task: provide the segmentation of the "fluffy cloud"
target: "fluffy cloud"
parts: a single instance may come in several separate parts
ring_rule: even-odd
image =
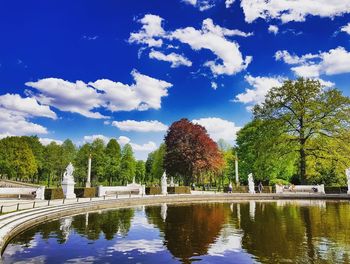
[[[218,87],[218,84],[215,82],[211,82],[211,86],[215,91]]]
[[[35,99],[30,97],[24,98],[17,94],[6,94],[0,96],[0,133],[1,137],[16,135],[17,136],[23,135],[42,134],[47,134],[48,132],[46,128],[38,124],[32,123],[29,119],[33,117],[44,117],[54,119],[58,118],[56,115],[48,106],[39,104]]]
[[[244,58],[239,49],[239,45],[235,42],[227,38],[236,36],[243,37],[248,37],[252,35],[252,33],[248,33],[235,29],[229,29],[215,25],[211,19],[206,19],[203,21],[201,29],[196,29],[192,27],[181,28],[174,31],[169,31],[165,32],[163,28],[159,29],[161,25],[162,18],[149,14],[139,21],[144,24],[139,32],[130,34],[129,43],[134,43],[143,44],[149,47],[162,46],[164,39],[169,42],[176,40],[189,45],[192,49],[196,51],[204,49],[209,50],[216,55],[215,60],[208,61],[203,65],[210,68],[214,75],[222,75],[220,74],[232,75],[246,69],[252,59],[251,55]],[[150,54],[151,58],[168,61],[172,63],[172,68],[181,65],[191,66],[191,62],[187,59],[179,54],[173,53],[166,55],[160,52],[152,50]],[[147,28],[151,23],[149,22],[150,17],[158,23],[152,22],[153,27],[158,28],[152,35]],[[163,41],[158,43],[160,45],[150,45],[150,38],[154,41],[163,40]],[[157,27],[153,25],[157,23]]]
[[[22,116],[30,116],[45,117],[53,119],[57,119],[56,113],[51,110],[48,105],[40,105],[37,101],[36,99],[28,97],[23,99],[20,95],[16,94],[6,94],[0,96],[0,108],[4,108],[7,110]]]
[[[204,118],[192,120],[192,122],[201,125],[205,127],[210,136],[213,140],[217,141],[220,139],[224,139],[225,141],[232,142],[236,139],[236,134],[240,128],[235,125],[235,123],[230,121],[219,118],[213,117],[207,117],[209,118]]]
[[[254,77],[250,75],[246,75],[248,76],[245,76],[245,80],[251,87],[252,88],[247,88],[244,93],[238,94],[235,99],[236,102],[240,102],[246,104],[253,105],[262,103],[264,100],[266,95],[271,88],[276,87],[280,87],[283,83],[283,78],[279,77],[275,78],[269,77],[259,77],[261,76]]]
[[[139,32],[131,33],[130,37],[129,38],[129,43],[132,43],[145,44],[149,47],[161,47],[164,41],[160,38],[166,33],[162,27],[162,18],[156,15],[148,14],[146,14],[143,18],[138,21],[139,22],[143,25],[140,31]]]
[[[171,53],[166,55],[163,53],[158,51],[152,50],[149,54],[149,58],[158,60],[163,61],[169,62],[171,63],[171,67],[174,68],[181,66],[181,65],[189,67],[192,66],[192,62],[188,59],[182,55],[173,52]]]
[[[226,29],[214,24],[210,18],[203,21],[202,28],[198,30],[192,27],[188,27],[183,29],[178,29],[171,34],[171,37],[178,40],[183,43],[190,45],[193,50],[197,50],[206,49],[212,51],[223,63],[217,63],[217,60],[205,62],[205,66],[210,68],[214,75],[219,75],[223,74],[232,75],[247,68],[253,57],[248,56],[244,59],[239,49],[239,45],[235,42],[227,39],[226,36],[243,36],[245,37],[251,35],[251,33],[247,33],[237,30]]]
[[[345,32],[350,35],[350,21],[348,24],[342,27],[341,26],[341,31],[344,32]]]
[[[286,51],[277,51],[275,55],[276,60],[282,60],[286,63],[296,65],[290,69],[295,72],[296,75],[311,78],[317,78],[321,75],[332,75],[350,72],[350,53],[342,47],[338,47],[327,52],[323,52],[318,54],[307,54],[300,57],[295,55],[291,55]]]
[[[127,120],[125,121],[114,121],[113,120],[112,125],[118,128],[123,131],[127,131],[146,132],[162,132],[167,130],[168,126],[160,122],[155,120],[149,121],[143,121]]]
[[[225,4],[226,8],[230,8],[232,6],[235,1],[236,0],[225,0]]]
[[[50,78],[42,79],[36,82],[27,82],[26,85],[38,90],[39,94],[34,95],[38,101],[43,104],[52,106],[64,111],[81,114],[86,117],[93,118],[108,118],[98,112],[92,110],[103,107],[113,112],[118,111],[123,111],[156,109],[160,109],[161,105],[161,98],[168,95],[167,90],[173,84],[147,76],[133,70],[131,73],[136,83],[129,85],[105,79],[98,80],[87,84],[81,81],[77,81],[74,83],[60,79],[54,78]]]
[[[181,0],[184,2],[198,8],[200,11],[204,11],[209,9],[215,6],[215,1],[211,0]],[[232,1],[230,0],[225,0],[228,1]]]
[[[314,16],[327,17],[333,18],[333,17],[342,15],[350,12],[350,2],[342,0],[311,0],[309,1],[299,0],[241,0],[241,4],[245,17],[246,22],[250,23],[259,18],[268,20],[271,19],[280,19],[284,23],[292,21],[305,21],[306,16],[310,15]]]
[[[63,141],[49,138],[39,138],[39,140],[41,143],[42,144],[45,146],[49,145],[51,142],[54,142],[59,145],[63,144]]]
[[[268,27],[268,31],[271,33],[275,34],[276,35],[278,33],[279,29],[276,25],[271,25]]]

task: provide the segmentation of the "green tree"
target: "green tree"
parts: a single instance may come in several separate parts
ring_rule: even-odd
[[[45,147],[42,145],[37,136],[23,136],[22,138],[24,139],[32,151],[34,155],[37,166],[37,173],[34,174],[32,180],[32,182],[34,182],[36,177],[36,182],[39,182],[39,180],[44,180],[43,175],[43,166],[45,157],[44,156],[44,151]]]
[[[298,160],[298,172],[302,183],[306,183],[310,175],[312,163],[309,163],[309,158],[322,159],[329,154],[338,156],[339,150],[338,148],[343,146],[348,145],[343,136],[345,131],[349,129],[350,123],[350,98],[343,96],[339,90],[335,89],[324,89],[321,85],[319,81],[301,78],[295,81],[288,80],[279,88],[272,88],[267,95],[263,104],[254,106],[254,118],[272,122],[266,122],[266,125],[277,124],[285,130],[283,132],[290,136],[289,141],[293,143],[293,151],[297,151],[299,155]],[[332,140],[335,144],[322,144],[326,138]],[[312,142],[317,142],[316,147]],[[324,148],[334,146],[334,148]]]
[[[62,152],[60,145],[54,142],[49,143],[45,148],[44,154],[45,158],[43,166],[43,173],[46,177],[47,181],[47,186],[50,187],[55,181],[57,185],[58,184],[59,184],[61,180],[62,166],[61,158]]]
[[[67,139],[62,143],[61,148],[62,155],[61,158],[61,167],[62,171],[61,173],[63,174],[65,170],[69,163],[74,161],[77,151],[75,146],[71,140],[69,139]]]
[[[154,151],[149,153],[145,164],[145,182],[149,183],[153,183],[154,180],[152,172],[152,168],[154,160],[155,154],[156,152]]]
[[[112,182],[116,180],[118,177],[120,163],[121,155],[121,150],[120,146],[117,141],[118,140],[112,139],[108,142],[108,143],[105,150],[106,162],[106,164],[105,173],[110,185],[112,185]]]
[[[77,153],[75,157],[74,164],[75,169],[74,172],[74,176],[76,181],[81,183],[81,184],[85,183],[87,179],[88,167],[88,160],[89,156],[91,153],[91,145],[87,143],[86,143],[78,149]]]
[[[103,140],[101,139],[96,139],[92,142],[91,147],[91,155],[92,159],[91,168],[91,181],[94,182],[101,182],[105,181],[105,170],[106,166],[105,149],[105,145]]]
[[[124,186],[127,182],[131,182],[135,174],[136,167],[136,163],[131,145],[130,144],[126,144],[123,148],[122,150],[122,154],[120,166],[120,171],[119,176],[120,174],[120,180]]]
[[[153,181],[154,180],[160,180],[164,172],[164,158],[166,150],[166,146],[165,144],[161,144],[159,148],[155,151],[151,171]]]
[[[137,182],[143,184],[145,183],[145,162],[141,160],[137,161],[136,164],[135,177]]]

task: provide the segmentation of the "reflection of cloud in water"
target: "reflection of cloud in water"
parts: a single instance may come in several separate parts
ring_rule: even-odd
[[[93,263],[98,260],[93,256],[89,256],[87,257],[79,258],[69,259],[64,262],[67,263],[73,264],[77,263],[75,264],[81,263],[88,264]]]
[[[109,252],[110,250],[114,251],[125,252],[136,250],[142,253],[156,253],[165,250],[165,249],[163,245],[163,241],[159,239],[148,240],[142,239],[138,239],[140,240],[127,240],[117,241],[117,243],[113,246],[108,248]]]
[[[36,236],[25,245],[24,244],[20,245],[14,244],[10,244],[7,246],[5,251],[3,255],[5,257],[10,257],[20,253],[24,252],[28,249],[37,247],[38,243],[37,239],[38,240],[42,239],[36,235]],[[0,262],[1,264],[1,260]]]
[[[221,232],[220,235],[214,244],[212,244],[210,248],[208,250],[208,255],[213,256],[220,256],[224,257],[225,253],[232,252],[238,252],[242,251],[242,235],[240,234],[230,226],[226,226]]]
[[[38,264],[45,263],[46,261],[46,256],[42,255],[41,256],[33,257],[31,259],[23,260],[25,261],[12,262],[15,264]]]
[[[150,229],[154,229],[155,227],[154,225],[149,223],[147,220],[147,218],[144,211],[136,211],[134,216],[132,220],[132,228]]]
[[[305,206],[317,206],[321,208],[326,208],[326,201],[324,200],[277,200],[277,206],[283,207],[286,206],[290,205]]]

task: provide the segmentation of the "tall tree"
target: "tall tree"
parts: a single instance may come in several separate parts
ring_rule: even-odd
[[[154,179],[152,172],[152,168],[156,152],[154,151],[149,153],[145,164],[145,182],[149,183],[153,183]]]
[[[145,162],[141,160],[138,160],[136,163],[135,178],[138,183],[140,183],[144,184],[145,182]]]
[[[50,144],[45,147],[45,151],[44,153],[45,159],[43,167],[44,175],[46,175],[47,181],[47,186],[50,187],[54,181],[55,181],[58,185],[61,179],[62,165],[61,158],[62,152],[61,148],[57,143],[53,142],[50,143]]]
[[[155,151],[151,171],[153,181],[154,180],[160,180],[164,172],[164,158],[166,150],[166,148],[165,144],[161,144],[159,148]]]
[[[120,173],[119,173],[122,184],[124,185],[128,182],[132,181],[133,177],[135,176],[136,164],[132,148],[130,144],[126,144],[123,148],[122,150],[122,154],[120,166]]]
[[[118,176],[119,169],[121,156],[121,149],[116,139],[111,139],[108,143],[105,150],[106,162],[106,164],[105,173],[110,185],[112,185],[112,182],[116,180]]]
[[[44,151],[45,147],[42,145],[37,136],[23,136],[22,138],[24,139],[32,151],[34,155],[37,166],[37,172],[34,176],[33,174],[32,182],[34,182],[34,178],[36,178],[37,183],[40,180],[44,180],[42,176],[43,170],[44,159],[45,159],[44,155]]]
[[[181,176],[187,186],[188,185],[195,180],[199,181],[203,181],[203,176],[209,172],[219,172],[223,166],[223,160],[222,155],[218,148],[217,144],[209,137],[205,128],[197,124],[193,124],[187,119],[181,119],[181,120],[173,123],[169,129],[167,135],[165,136],[166,152],[164,160],[164,165],[167,173],[173,176]]]
[[[82,184],[86,182],[87,178],[88,168],[88,160],[89,156],[91,153],[91,144],[86,143],[82,146],[79,149],[74,160],[74,164],[75,168],[74,173],[75,180],[76,180]]]
[[[101,182],[105,180],[105,169],[106,165],[105,150],[105,145],[103,140],[101,139],[95,139],[91,144],[91,154],[92,158],[91,173],[91,181],[93,182],[97,182],[95,181]]]
[[[319,81],[301,78],[295,81],[288,80],[280,87],[272,88],[267,95],[263,104],[254,106],[254,118],[269,121],[273,124],[279,123],[281,127],[285,128],[284,132],[291,136],[290,141],[294,143],[294,150],[298,152],[299,156],[299,173],[301,182],[306,184],[308,176],[308,157],[314,157],[321,159],[331,151],[335,156],[342,142],[347,143],[343,136],[345,131],[349,129],[350,123],[350,98],[343,96],[339,90],[335,89],[324,89],[321,85]],[[337,147],[332,149],[326,148],[321,142],[325,139],[332,139],[334,142],[338,142]],[[317,147],[313,147],[310,143],[315,140],[319,143]]]

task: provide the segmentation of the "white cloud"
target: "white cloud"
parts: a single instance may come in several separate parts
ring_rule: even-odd
[[[162,132],[167,130],[168,126],[160,122],[155,120],[149,121],[143,121],[128,120],[124,121],[114,121],[112,122],[112,126],[114,126],[118,128],[123,131],[127,131],[146,132]]]
[[[157,145],[153,141],[149,141],[148,143],[143,144],[129,143],[132,147],[134,151],[143,152],[151,152],[157,149]]]
[[[245,33],[241,31],[228,29],[215,25],[211,19],[203,20],[202,29],[198,30],[192,27],[188,27],[183,29],[178,29],[171,34],[171,37],[177,39],[181,42],[190,45],[193,50],[207,49],[213,52],[222,62],[221,64],[217,62],[217,59],[213,61],[207,61],[204,65],[210,68],[214,75],[218,75],[225,74],[232,75],[247,68],[253,57],[248,56],[244,59],[239,49],[239,46],[236,42],[228,40],[225,36],[250,36],[252,33]]]
[[[278,33],[279,29],[276,25],[269,25],[268,30],[269,32],[275,34],[276,35]]]
[[[38,124],[33,123],[27,120],[27,119],[24,115],[16,113],[17,112],[10,111],[4,108],[0,108],[0,133],[4,136],[19,136],[24,135],[43,134],[47,134],[48,132],[46,128]]]
[[[103,140],[106,145],[111,138],[98,134],[100,135],[96,135],[84,136],[83,141],[85,143],[91,143],[97,139],[99,139]]]
[[[236,0],[225,0],[225,4],[226,8],[230,8],[232,6],[235,1]]]
[[[6,94],[0,96],[0,133],[1,137],[12,136],[30,135],[37,134],[48,134],[47,128],[43,126],[38,124],[33,123],[28,119],[35,117],[44,117],[53,119],[57,119],[56,115],[48,106],[39,104],[35,99],[30,97],[24,98],[17,94]]]
[[[54,142],[59,145],[63,144],[63,141],[49,138],[39,138],[39,140],[41,143],[42,144],[45,146],[49,145],[51,142]]]
[[[259,18],[267,20],[272,19],[280,19],[284,23],[292,21],[304,21],[308,15],[333,18],[333,17],[342,15],[350,12],[350,2],[347,0],[308,0],[310,1],[301,0],[241,0],[241,4],[245,17],[246,22],[250,23]]]
[[[174,68],[181,66],[181,65],[189,67],[192,66],[192,62],[184,56],[173,52],[169,54],[165,55],[164,53],[158,51],[152,50],[149,54],[149,58],[158,60],[163,61],[169,62],[171,63],[171,67]]]
[[[207,117],[209,118],[204,118],[192,120],[192,122],[201,125],[205,127],[208,133],[213,140],[218,141],[219,139],[223,139],[228,142],[233,142],[236,138],[236,133],[239,131],[240,127],[237,127],[234,122],[233,122],[219,118],[213,117]]]
[[[344,32],[345,32],[350,35],[350,21],[348,24],[342,27],[341,26],[341,31]]]
[[[216,82],[211,82],[211,86],[215,91],[218,87],[218,86]]]
[[[160,16],[150,14],[146,14],[143,18],[138,21],[139,22],[143,25],[141,30],[139,32],[131,33],[130,37],[129,38],[129,43],[145,44],[149,47],[161,47],[163,43],[163,41],[160,37],[164,36],[165,32],[162,26],[162,22],[163,20]]]
[[[57,119],[56,113],[51,110],[49,106],[45,105],[41,105],[33,98],[28,97],[23,99],[20,95],[16,94],[8,94],[10,93],[3,95],[0,96],[0,107],[6,109],[19,115],[25,116],[40,117],[45,117],[53,119]]]
[[[211,0],[182,0],[183,2],[193,6],[197,8],[201,11],[205,11],[215,6],[215,1]]]
[[[37,100],[43,104],[52,106],[64,111],[81,114],[86,117],[93,118],[108,118],[93,109],[104,108],[113,112],[118,111],[126,111],[137,110],[142,111],[150,109],[160,109],[161,105],[161,98],[168,95],[167,90],[173,84],[147,76],[133,70],[132,73],[135,83],[131,85],[124,84],[119,82],[115,82],[107,79],[101,79],[87,84],[81,81],[77,81],[74,83],[60,79],[54,78],[50,78],[42,79],[36,82],[27,82],[26,85],[38,90],[40,94],[34,95]]]
[[[251,88],[247,88],[244,93],[238,94],[235,99],[236,102],[241,102],[241,103],[253,105],[262,103],[265,99],[265,97],[269,90],[274,87],[280,87],[283,83],[283,78],[281,77],[274,78],[270,77],[259,77],[261,76],[254,77],[250,75],[246,75],[245,77],[245,81],[249,83],[249,85],[253,87]]]
[[[117,140],[120,145],[124,145],[129,143],[131,141],[130,138],[129,138],[125,136],[120,136]]]
[[[342,47],[338,47],[327,52],[322,52],[318,54],[307,54],[300,57],[295,55],[291,55],[286,51],[277,51],[275,55],[276,60],[282,60],[288,64],[295,64],[295,66],[290,69],[295,72],[296,75],[304,77],[313,78],[317,78],[321,75],[333,75],[345,73],[350,73],[350,53]]]
[[[111,250],[121,252],[137,251],[143,253],[155,253],[166,250],[164,248],[163,241],[160,239],[147,240],[143,239],[138,239],[140,240],[129,240],[117,241],[116,244],[108,248],[109,252]]]

